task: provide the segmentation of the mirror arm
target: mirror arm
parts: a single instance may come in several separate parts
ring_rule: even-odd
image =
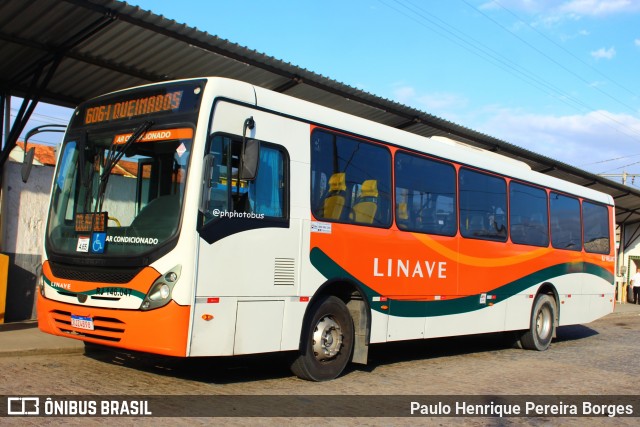
[[[24,142],[24,153],[23,164],[21,173],[23,182],[27,183],[33,163],[33,161],[35,154],[35,146],[27,150],[29,138],[37,134],[47,132],[55,132],[64,133],[66,130],[66,125],[46,124],[33,128],[25,135]]]
[[[241,151],[240,162],[238,172],[238,176],[236,184],[236,194],[239,194],[240,190],[240,180],[242,173],[244,169],[244,160],[245,156],[246,142],[247,138],[246,137],[247,129],[252,130],[255,128],[255,121],[251,115],[250,117],[245,120],[243,125],[242,140],[242,146]]]
[[[205,154],[204,163],[203,178],[202,187],[201,192],[202,190],[200,205],[200,210],[203,214],[208,212],[208,206],[210,199],[210,190],[212,187],[212,182],[213,166],[215,162],[215,157],[212,153]]]

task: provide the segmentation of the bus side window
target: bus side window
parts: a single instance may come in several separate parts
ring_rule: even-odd
[[[222,218],[254,219],[268,217],[283,218],[287,215],[285,211],[286,203],[286,171],[285,162],[287,157],[283,149],[271,144],[262,142],[257,174],[254,180],[244,180],[238,179],[238,173],[240,166],[240,155],[242,147],[241,139],[216,134],[211,141],[209,152],[212,156],[211,178],[208,202],[204,213],[206,222]],[[237,214],[254,214],[252,215],[235,215]]]
[[[584,246],[586,251],[591,253],[610,254],[609,217],[609,213],[606,206],[599,205],[585,201],[583,205],[584,231]]]
[[[240,155],[243,144],[239,141],[234,141],[232,146],[231,167],[233,174],[231,191],[233,212],[252,213],[272,217],[284,217],[284,178],[284,155],[282,150],[265,143],[261,143],[258,168],[255,180],[243,180],[238,178],[238,172],[240,168]]]
[[[452,236],[456,234],[456,176],[454,167],[447,163],[402,152],[397,152],[395,163],[396,187],[396,222],[399,229],[439,235]]]
[[[249,212],[270,217],[276,217],[281,218],[285,216],[285,158],[284,154],[280,149],[263,144],[260,150],[259,166],[255,180],[247,181],[246,201],[245,212]]]
[[[553,248],[577,251],[581,251],[582,247],[580,204],[579,199],[552,192],[550,199],[551,239]]]
[[[507,206],[506,183],[504,179],[491,175],[464,168],[461,168],[459,177],[460,189],[460,205],[461,233],[463,237],[504,242],[507,238],[507,223],[506,216]]]
[[[205,214],[209,218],[219,218],[220,212],[228,211],[229,201],[229,191],[228,184],[229,180],[227,163],[228,161],[228,153],[230,142],[230,138],[217,135],[212,138],[209,152],[212,158],[211,173],[209,185],[209,193],[207,206],[205,206]]]
[[[381,227],[388,227],[391,223],[391,154],[387,148],[376,144],[316,129],[312,134],[311,143],[312,152],[311,167],[311,208],[315,219]]]
[[[547,192],[543,189],[527,185],[512,181],[510,184],[510,227],[511,239],[513,243],[545,247],[549,245]]]

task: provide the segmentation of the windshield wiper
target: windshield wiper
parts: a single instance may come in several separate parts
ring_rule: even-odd
[[[78,155],[78,171],[80,186],[84,191],[84,199],[82,207],[83,207],[82,212],[84,213],[91,208],[91,201],[90,203],[92,184],[94,173],[93,167],[90,171],[88,178],[85,172],[87,166],[86,153],[88,137],[88,134],[85,130],[78,139],[77,146],[79,154]]]
[[[100,182],[95,209],[95,213],[101,212],[107,185],[111,172],[115,166],[122,158],[129,147],[140,139],[151,127],[154,124],[153,121],[144,121],[133,133],[124,144],[118,147],[116,144],[116,139],[113,140],[109,148],[109,153],[105,163],[104,168],[100,176]]]

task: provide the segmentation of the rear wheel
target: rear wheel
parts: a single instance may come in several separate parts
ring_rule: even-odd
[[[520,340],[523,348],[532,350],[543,351],[548,349],[555,332],[556,306],[555,300],[552,296],[545,294],[541,294],[536,297],[531,314],[530,328],[522,336]]]
[[[310,308],[312,313],[303,326],[299,355],[291,366],[292,372],[300,378],[313,381],[324,381],[333,379],[340,375],[349,361],[353,350],[354,334],[353,321],[347,308],[342,300],[334,296],[327,296],[318,301]]]

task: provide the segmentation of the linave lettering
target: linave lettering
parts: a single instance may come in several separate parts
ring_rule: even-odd
[[[410,260],[393,259],[381,260],[378,258],[373,258],[373,275],[376,277],[389,277],[426,278],[431,278],[446,279],[447,265],[446,261]]]

